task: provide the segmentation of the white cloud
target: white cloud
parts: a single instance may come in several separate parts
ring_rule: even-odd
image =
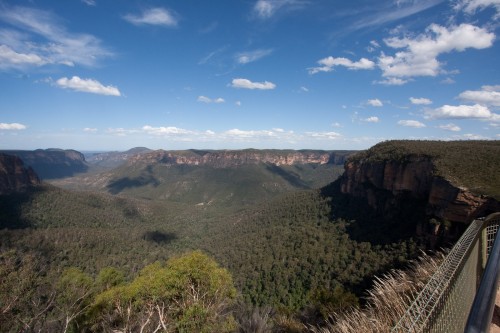
[[[249,51],[236,54],[235,59],[236,57],[236,62],[240,64],[247,64],[258,60],[266,56],[270,55],[273,51],[272,49],[261,49],[259,50]]]
[[[258,18],[263,19],[268,19],[275,15],[279,10],[288,9],[297,9],[302,7],[308,2],[301,0],[258,0],[255,5],[253,9]]]
[[[432,100],[431,100],[427,98],[418,98],[410,97],[410,102],[415,105],[428,105],[432,104]]]
[[[406,84],[409,80],[404,80],[400,78],[390,77],[380,81],[375,81],[372,83],[379,84],[390,86],[395,86],[402,85]]]
[[[235,104],[236,106],[240,107],[242,104],[242,102],[240,101],[236,101]]]
[[[82,79],[78,76],[74,76],[70,79],[65,77],[61,78],[56,81],[56,85],[60,87],[82,92],[92,93],[96,94],[114,96],[121,96],[120,92],[117,87],[111,86],[104,86],[99,82],[95,80],[91,79]]]
[[[378,60],[378,65],[383,72],[383,77],[402,77],[425,76],[435,76],[442,72],[441,68],[442,64],[436,59],[439,55],[453,51],[463,51],[469,48],[480,49],[491,47],[495,38],[495,34],[483,28],[468,24],[463,24],[448,28],[435,24],[431,24],[427,29],[425,33],[413,38],[406,37],[402,38],[392,37],[384,40],[387,46],[397,49],[403,49],[392,56],[382,53]]]
[[[258,135],[260,135],[271,136],[273,132],[271,131],[256,131],[252,130],[248,131],[246,130],[232,129],[224,132],[227,135],[239,137],[247,137],[245,138],[252,137]]]
[[[360,19],[351,24],[349,30],[354,31],[371,27],[384,25],[391,22],[398,21],[402,19],[416,14],[440,4],[444,0],[431,0],[409,1],[401,1],[398,0],[394,1],[383,1],[385,2],[374,1],[371,6],[359,6],[358,11]]]
[[[144,11],[139,15],[129,14],[125,15],[123,18],[127,21],[135,25],[154,25],[174,27],[178,25],[178,20],[172,12],[164,8],[152,8]]]
[[[452,123],[448,123],[450,124],[442,125],[438,126],[439,128],[444,130],[456,132],[461,131],[461,128],[458,126]]]
[[[84,132],[93,133],[97,132],[99,130],[96,128],[89,128],[87,127],[83,129]]]
[[[448,77],[448,78],[445,79],[440,82],[443,84],[453,84],[455,83],[455,79],[454,81],[453,79]]]
[[[0,68],[11,68],[22,67],[25,65],[41,66],[47,63],[47,61],[43,59],[38,55],[33,53],[28,54],[18,53],[16,52],[6,45],[0,45]]]
[[[19,123],[0,123],[0,130],[23,130],[27,128],[28,127],[24,125]]]
[[[321,59],[317,63],[322,66],[310,68],[308,68],[309,74],[315,74],[321,72],[328,72],[333,71],[335,66],[342,66],[347,68],[351,70],[367,70],[372,69],[376,66],[374,62],[366,58],[362,58],[358,61],[354,62],[349,59],[341,57],[337,58],[331,56]]]
[[[381,107],[383,106],[383,102],[378,99],[371,99],[367,101],[367,104],[374,107]]]
[[[309,92],[309,89],[307,87],[303,86],[301,86],[300,89],[300,91],[305,92]]]
[[[369,53],[376,51],[377,48],[380,48],[380,44],[377,41],[373,40],[371,42],[370,40],[370,45],[366,48],[368,52],[371,52]]]
[[[500,115],[495,114],[490,111],[486,106],[477,104],[473,105],[461,105],[457,106],[445,105],[439,108],[432,110],[426,110],[426,118],[431,119],[480,119],[496,121],[500,121]]]
[[[176,127],[171,126],[167,127],[159,126],[161,127],[155,127],[147,125],[146,125],[142,127],[142,130],[147,133],[152,135],[167,136],[187,135],[196,134],[196,132]]]
[[[456,9],[461,10],[469,14],[474,14],[478,10],[483,10],[489,7],[493,7],[496,11],[495,19],[500,18],[500,0],[460,0],[455,6]]]
[[[373,123],[377,123],[379,122],[379,118],[375,116],[372,116],[367,118],[361,119],[361,121],[366,122]]]
[[[251,89],[251,90],[255,89],[262,90],[271,90],[276,88],[276,86],[274,83],[266,81],[262,82],[253,82],[247,79],[240,78],[232,79],[232,83],[229,85],[234,88]]]
[[[469,133],[468,134],[464,134],[463,137],[468,140],[483,140],[488,139],[488,138],[482,135]]]
[[[106,133],[122,137],[126,136],[129,134],[133,134],[138,133],[141,131],[134,129],[116,128],[108,128],[106,131]]]
[[[111,52],[102,46],[99,39],[89,34],[74,33],[70,32],[61,24],[62,20],[50,12],[21,6],[2,6],[0,13],[0,20],[9,24],[13,28],[0,30],[0,44],[2,48],[0,52],[0,68],[27,68],[49,64],[62,64],[68,66],[80,65],[95,66],[101,58],[112,56]]]
[[[335,122],[331,124],[332,127],[339,128],[343,127],[339,122]]]
[[[198,102],[207,103],[207,104],[212,103],[221,104],[219,103],[224,103],[225,101],[224,99],[220,97],[215,99],[212,99],[205,96],[199,96],[197,99]]]
[[[94,0],[80,0],[84,3],[90,6],[96,6],[96,1]]]
[[[212,101],[210,98],[203,96],[199,96],[197,99],[198,102],[209,103],[213,102]]]
[[[398,120],[398,125],[409,127],[417,128],[421,128],[426,127],[426,125],[416,120],[400,120],[399,122]]]
[[[306,132],[305,135],[312,138],[317,139],[322,139],[335,140],[340,138],[343,136],[339,133],[335,132]]]
[[[471,102],[484,105],[500,106],[500,86],[499,85],[495,86],[483,86],[481,91],[473,91],[469,90],[462,92],[459,96],[459,98],[465,101]]]

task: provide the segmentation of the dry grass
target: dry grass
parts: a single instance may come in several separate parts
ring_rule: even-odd
[[[380,278],[376,278],[375,284],[372,289],[368,291],[367,302],[367,306],[362,309],[353,309],[347,312],[336,314],[332,314],[329,321],[325,327],[310,327],[312,333],[351,333],[358,332],[375,333],[390,332],[391,328],[397,323],[416,296],[437,269],[445,257],[445,253],[439,253],[433,257],[423,254],[406,270],[394,270]]]

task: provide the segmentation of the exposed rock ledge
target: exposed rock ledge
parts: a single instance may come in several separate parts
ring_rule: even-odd
[[[309,151],[305,150],[301,151],[273,150],[259,150],[250,149],[246,150],[225,150],[203,151],[196,150],[182,151],[170,151],[158,150],[139,155],[134,156],[128,160],[128,164],[134,164],[139,162],[148,163],[160,163],[167,166],[172,165],[205,165],[217,168],[224,168],[252,164],[267,163],[279,166],[284,165],[307,164],[331,164],[342,165],[351,152],[347,151]]]
[[[434,175],[434,166],[430,157],[414,156],[409,156],[403,161],[351,161],[346,163],[344,173],[340,181],[340,189],[342,193],[351,195],[360,198],[365,198],[369,206],[378,211],[385,212],[398,205],[398,198],[409,196],[421,202],[425,202],[427,215],[451,221],[468,223],[475,218],[500,210],[500,203],[493,198],[473,193],[466,188],[460,187],[441,177]]]
[[[8,194],[13,192],[17,192],[25,190],[33,186],[40,184],[40,180],[34,171],[30,168],[25,168],[23,161],[19,157],[0,153],[0,194]]]

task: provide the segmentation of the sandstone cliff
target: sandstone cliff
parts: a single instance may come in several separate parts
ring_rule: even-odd
[[[0,153],[0,194],[10,194],[10,193],[23,191],[33,186],[40,184],[40,180],[34,171],[30,168],[25,167],[21,159],[15,156]]]
[[[30,167],[43,179],[53,179],[67,177],[87,171],[88,167],[83,154],[74,150],[50,149],[42,150],[41,148],[33,151],[13,150],[0,151],[1,153],[18,156],[24,163],[26,165]]]
[[[223,168],[262,163],[267,164],[272,164],[278,166],[304,164],[329,164],[342,165],[345,161],[348,155],[353,152],[347,151],[326,151],[304,150],[295,151],[289,150],[260,150],[249,149],[245,150],[220,150],[206,151],[198,150],[176,151],[170,151],[158,150],[151,152],[134,156],[129,159],[128,164],[134,164],[138,162],[153,163],[159,163],[167,166],[172,165],[205,165],[217,168]]]
[[[500,143],[484,145],[476,142],[476,152],[477,157],[467,155],[467,150],[472,148],[468,142],[455,142],[449,143],[441,142],[431,143],[427,142],[417,143],[424,147],[417,149],[406,147],[404,142],[387,142],[379,145],[349,160],[345,165],[345,171],[340,180],[340,192],[354,197],[365,199],[367,204],[375,210],[382,213],[387,213],[393,209],[397,209],[401,198],[411,198],[418,202],[425,202],[426,215],[453,222],[462,222],[467,223],[476,218],[495,211],[500,211],[499,201],[492,197],[481,193],[480,189],[485,187],[476,184],[473,190],[466,185],[473,183],[474,175],[459,174],[442,165],[452,165],[456,169],[461,169],[471,168],[471,173],[486,174],[485,178],[495,183],[498,171],[497,166],[489,170],[481,164],[493,163],[491,160],[498,151]],[[485,155],[477,151],[482,146],[488,156],[483,163],[476,163]],[[456,149],[458,144],[457,155],[461,151],[461,158],[454,160],[452,149]]]

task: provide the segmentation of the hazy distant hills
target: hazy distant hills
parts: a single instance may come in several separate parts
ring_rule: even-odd
[[[87,174],[52,182],[53,184],[67,188],[104,191],[110,193],[155,200],[166,200],[185,203],[203,205],[221,204],[227,206],[246,205],[274,197],[278,194],[293,190],[319,188],[333,181],[342,173],[345,160],[354,151],[286,150],[197,150],[169,151],[161,150],[151,151],[146,148],[136,148],[122,153],[115,152],[100,154],[90,157],[87,162],[92,165],[107,166],[119,165],[116,168],[99,173]]]
[[[138,155],[152,151],[150,149],[143,147],[136,147],[129,150],[121,152],[122,151],[115,151],[89,154],[86,158],[86,161],[90,164],[94,166],[108,169],[117,167],[125,163],[128,159],[134,155]]]
[[[9,155],[13,155],[18,157],[23,161],[25,165],[32,168],[41,179],[54,179],[73,176],[79,173],[88,172],[89,166],[86,162],[83,154],[74,150],[50,149],[38,149],[33,151],[23,150],[5,150],[0,152]]]

